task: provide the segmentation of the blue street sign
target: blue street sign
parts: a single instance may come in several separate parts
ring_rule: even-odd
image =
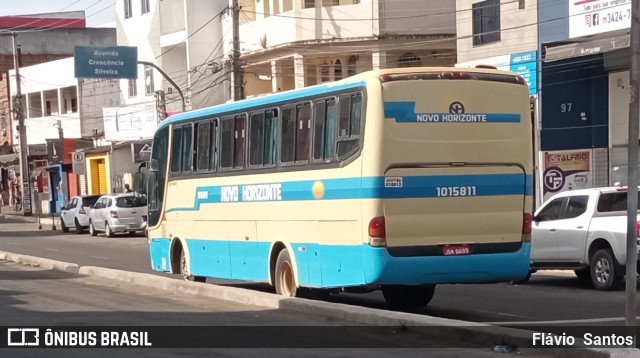
[[[102,47],[76,46],[74,55],[75,73],[75,77],[80,78],[137,78],[137,47],[118,46],[110,47]]]

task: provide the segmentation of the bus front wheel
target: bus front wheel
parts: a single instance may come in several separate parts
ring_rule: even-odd
[[[297,293],[297,288],[291,259],[287,250],[283,248],[278,255],[276,263],[275,274],[275,285],[276,293],[288,297],[296,297]]]
[[[429,304],[433,297],[435,292],[435,285],[410,286],[402,285],[386,285],[382,287],[382,293],[388,305],[395,306],[423,306]]]

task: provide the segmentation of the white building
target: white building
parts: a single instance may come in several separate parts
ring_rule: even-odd
[[[449,0],[314,0],[240,0],[241,9],[239,38],[244,70],[245,95],[248,96],[303,87],[323,82],[337,80],[364,71],[372,69],[416,66],[453,65],[456,59],[455,22],[455,0]],[[232,53],[232,32],[225,32],[225,53]],[[232,16],[225,16],[223,28],[231,28]]]
[[[20,68],[21,88],[28,145],[45,144],[47,139],[59,139],[60,133],[67,139],[90,139],[103,131],[102,107],[118,105],[118,81],[90,79],[79,79],[75,77],[73,57],[67,58]],[[15,70],[10,70],[10,90],[12,99],[16,94]],[[59,133],[58,128],[63,130]]]
[[[135,114],[141,114],[136,118],[147,119],[153,116],[158,123],[158,112],[183,112],[183,101],[179,93],[183,93],[185,110],[195,109],[224,102],[224,91],[218,91],[212,80],[214,71],[220,68],[219,64],[222,59],[221,30],[220,15],[227,5],[222,1],[196,0],[116,0],[116,21],[117,41],[119,46],[137,46],[138,61],[150,62],[159,67],[177,84],[177,88],[163,77],[159,71],[148,65],[138,64],[138,79],[121,79],[122,97],[122,106],[132,108],[107,111],[110,113],[118,113],[135,119]],[[139,137],[146,137],[152,131],[147,128],[149,124],[140,123],[144,130]],[[110,136],[112,140],[131,139],[132,133],[128,132],[124,137]],[[113,124],[113,120],[109,120],[107,127]]]

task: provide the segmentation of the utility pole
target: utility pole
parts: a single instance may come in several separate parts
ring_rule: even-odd
[[[26,128],[24,121],[24,109],[22,106],[21,81],[19,73],[18,48],[16,41],[17,34],[14,31],[9,33],[0,33],[0,35],[7,36],[12,36],[13,42],[13,56],[15,73],[16,91],[14,106],[15,111],[14,116],[18,123],[19,136],[20,166],[20,175],[22,183],[22,212],[24,216],[32,216],[31,200],[30,177],[27,154],[28,150]]]
[[[628,138],[628,178],[627,207],[626,266],[626,287],[625,320],[625,326],[635,326],[636,316],[637,252],[637,228],[638,194],[638,161],[640,106],[640,0],[632,0],[630,39],[630,50],[631,54],[630,67],[630,92]]]
[[[239,20],[240,8],[238,0],[232,0],[233,38],[233,51],[232,55],[233,77],[233,83],[234,87],[233,96],[233,101],[244,99],[243,71],[240,56],[239,26]]]

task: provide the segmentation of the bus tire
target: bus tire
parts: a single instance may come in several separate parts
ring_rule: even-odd
[[[382,286],[382,293],[387,303],[391,306],[403,307],[412,306],[421,306],[428,305],[434,296],[436,284],[431,285],[412,286],[400,285],[388,285]]]
[[[523,278],[519,280],[513,280],[508,283],[511,285],[522,285],[527,284],[530,280],[532,273],[532,272],[533,271],[529,270],[526,276]]]
[[[198,282],[202,282],[200,283],[206,282],[206,277],[200,276],[195,276],[191,275],[188,269],[187,264],[186,256],[184,250],[180,250],[180,273],[184,280],[189,281]]]
[[[279,253],[277,258],[275,270],[275,288],[277,294],[288,297],[297,297],[297,288],[291,259],[287,249],[282,249]]]
[[[618,272],[618,268],[615,261],[611,248],[605,248],[597,251],[593,256],[590,262],[590,271],[592,283],[597,290],[605,291],[616,290],[621,284],[623,280],[622,272]]]

